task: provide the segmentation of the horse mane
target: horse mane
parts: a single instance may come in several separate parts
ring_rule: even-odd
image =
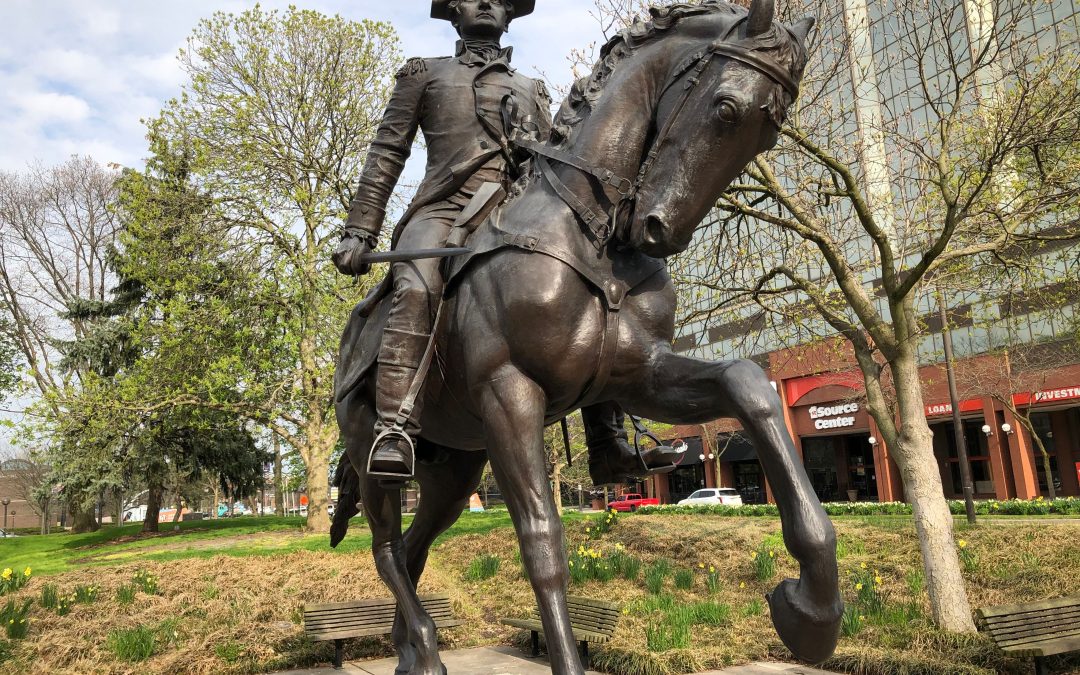
[[[639,48],[670,32],[684,18],[709,14],[728,14],[733,18],[732,24],[748,14],[748,9],[722,0],[706,0],[701,4],[682,2],[662,7],[649,7],[651,21],[646,21],[637,15],[629,27],[618,32],[601,48],[600,57],[589,76],[577,79],[555,117],[551,133],[551,145],[564,145],[570,140],[575,129],[587,118],[618,65],[629,57]],[[755,51],[775,52],[774,59],[788,67],[796,82],[800,79],[807,60],[806,50],[797,38],[783,26],[775,22],[768,32],[755,38]],[[778,126],[783,121],[786,110],[793,100],[783,87],[776,85],[770,97],[769,110]]]

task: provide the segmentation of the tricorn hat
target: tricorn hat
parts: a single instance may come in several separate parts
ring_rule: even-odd
[[[451,0],[432,0],[431,17],[436,19],[451,20],[449,5]],[[535,0],[509,0],[514,9],[513,18],[519,18],[533,12],[535,4]]]

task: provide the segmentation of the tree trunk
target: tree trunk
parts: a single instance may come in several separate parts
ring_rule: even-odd
[[[285,515],[285,508],[284,497],[285,493],[282,475],[282,460],[280,446],[280,440],[276,434],[274,436],[274,465],[273,469],[274,489],[275,515],[282,517]]]
[[[94,515],[94,510],[92,506],[88,509],[83,508],[77,497],[70,500],[69,510],[71,511],[72,523],[71,531],[75,534],[97,531],[100,526]]]
[[[155,475],[152,471],[148,481],[147,500],[147,507],[143,522],[142,532],[147,533],[154,533],[159,532],[159,519],[164,493],[164,487],[159,476]]]
[[[561,517],[563,513],[563,506],[561,500],[561,463],[557,460],[552,463],[552,486],[557,512]]]
[[[213,491],[212,519],[218,519],[219,515],[220,493],[220,485],[216,482]]]
[[[329,491],[328,480],[330,445],[326,447],[309,446],[305,460],[307,493],[308,497],[306,527],[308,531],[321,534],[329,533],[330,523],[327,507],[329,503]]]
[[[1056,499],[1056,491],[1053,484],[1053,478],[1050,460],[1050,456],[1041,437],[1037,434],[1029,417],[1019,415],[1019,412],[1014,411],[1015,417],[1022,422],[1031,437],[1041,456],[1044,472],[1047,484],[1047,494],[1050,499]]]
[[[917,362],[913,350],[906,349],[891,364],[896,391],[900,427],[893,455],[901,471],[906,495],[911,502],[916,530],[918,534],[933,617],[938,626],[951,632],[975,632],[974,625],[953,535],[953,520],[946,501],[933,449],[932,434],[926,421]]]
[[[176,495],[175,502],[176,506],[172,521],[174,523],[180,522],[182,514],[183,504],[182,498],[178,491]]]

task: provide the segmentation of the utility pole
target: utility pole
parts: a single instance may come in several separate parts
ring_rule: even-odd
[[[960,467],[962,485],[964,496],[967,519],[970,524],[976,524],[976,514],[973,496],[973,486],[971,472],[960,413],[960,406],[953,367],[953,354],[952,343],[943,293],[938,289],[938,303],[945,357],[946,370],[949,390],[955,441]]]

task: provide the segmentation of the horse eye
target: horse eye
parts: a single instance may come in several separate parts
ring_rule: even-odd
[[[724,98],[719,101],[716,106],[716,114],[719,121],[725,124],[733,124],[739,121],[740,117],[739,107],[729,98]]]

